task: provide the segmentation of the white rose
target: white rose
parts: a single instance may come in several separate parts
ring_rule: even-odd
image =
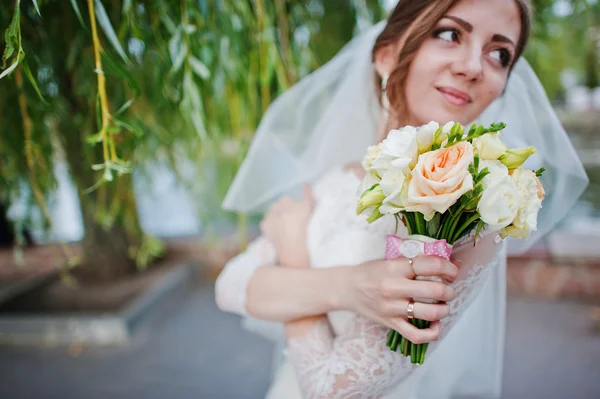
[[[512,178],[520,194],[522,201],[512,225],[505,229],[504,233],[509,236],[519,238],[528,238],[531,232],[537,230],[537,220],[539,211],[542,206],[542,200],[538,194],[538,180],[534,172],[530,170],[522,168],[518,168],[513,171]]]
[[[432,145],[434,144],[434,136],[439,127],[438,123],[433,121],[419,128],[417,132],[417,138],[418,152],[423,153],[430,150]]]
[[[408,198],[408,189],[411,179],[411,175],[405,175],[401,173],[395,176],[392,175],[386,176],[386,187],[383,191],[391,193],[383,200],[379,209],[382,214],[395,214],[406,209]],[[382,188],[383,186],[383,178],[382,180]],[[387,191],[392,189],[394,191]]]
[[[383,175],[380,183],[383,191],[386,197],[382,203],[387,204],[395,208],[394,211],[388,210],[384,213],[396,213],[400,210],[401,202],[400,196],[404,187],[406,179],[406,175],[401,170],[395,169],[390,169]],[[384,208],[385,211],[388,208]]]
[[[489,133],[475,138],[472,142],[476,153],[482,160],[496,160],[506,152],[507,148],[500,138],[498,134]]]
[[[488,181],[489,185],[484,182],[484,190],[478,204],[478,211],[483,221],[495,230],[501,229],[511,224],[516,216],[521,203],[521,197],[516,185],[508,174],[498,180],[492,179]],[[486,178],[490,177],[491,175],[486,176]]]
[[[383,147],[379,156],[373,163],[372,168],[377,170],[381,176],[391,167],[399,169],[405,173],[409,173],[411,168],[415,165],[418,154],[417,139],[416,140],[417,129],[411,126],[406,126],[401,129],[390,131],[386,139],[382,141]]]
[[[507,167],[498,160],[484,160],[479,162],[479,170],[481,171],[487,167],[489,174],[485,176],[482,182],[484,189],[499,182],[510,174]]]
[[[369,170],[373,167],[373,162],[378,158],[383,148],[383,144],[379,142],[379,144],[368,147],[367,152],[363,159],[362,164],[365,170]]]

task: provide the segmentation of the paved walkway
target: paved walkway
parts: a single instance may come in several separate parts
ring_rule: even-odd
[[[261,398],[268,385],[271,346],[268,342],[240,329],[238,316],[220,313],[214,304],[212,286],[197,288],[185,304],[168,310],[165,317],[144,327],[136,341],[130,347],[108,349],[0,347],[0,398],[98,399],[113,398],[168,399]],[[508,306],[508,336],[503,398],[511,399],[585,399],[600,398],[600,332],[590,316],[590,306],[576,303],[536,301],[512,298]]]

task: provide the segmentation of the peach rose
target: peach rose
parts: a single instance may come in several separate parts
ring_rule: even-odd
[[[424,214],[426,220],[430,220],[435,212],[444,213],[450,207],[465,193],[473,189],[473,180],[468,168],[474,158],[473,146],[468,142],[460,142],[448,148],[443,148],[425,153],[419,156],[417,164],[411,173],[412,177],[408,189],[408,203],[406,207],[406,211],[420,212]]]

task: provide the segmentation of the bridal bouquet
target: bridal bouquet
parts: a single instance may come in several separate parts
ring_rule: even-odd
[[[453,243],[474,231],[475,242],[483,227],[499,230],[501,237],[527,238],[537,227],[537,217],[545,192],[538,178],[543,171],[543,167],[535,172],[521,166],[535,151],[534,147],[507,149],[500,137],[500,131],[506,127],[504,123],[492,124],[488,127],[474,124],[465,134],[465,127],[458,123],[449,122],[443,126],[432,122],[419,128],[409,126],[390,131],[386,139],[379,144],[369,148],[363,160],[366,174],[360,187],[357,214],[365,214],[369,223],[387,215],[393,215],[407,226],[409,236],[405,239],[388,235],[386,245],[386,259],[402,256],[411,258],[423,254],[443,257],[449,260]],[[392,329],[388,335],[387,346],[393,351],[400,349],[405,356],[410,356],[412,363],[423,364],[428,344],[413,344]],[[409,319],[417,328],[428,328],[429,322],[416,319]]]

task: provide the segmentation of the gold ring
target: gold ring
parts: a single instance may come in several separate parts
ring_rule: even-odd
[[[414,303],[415,303],[413,299],[410,299],[407,306],[407,315],[408,319],[413,319],[414,317]]]

